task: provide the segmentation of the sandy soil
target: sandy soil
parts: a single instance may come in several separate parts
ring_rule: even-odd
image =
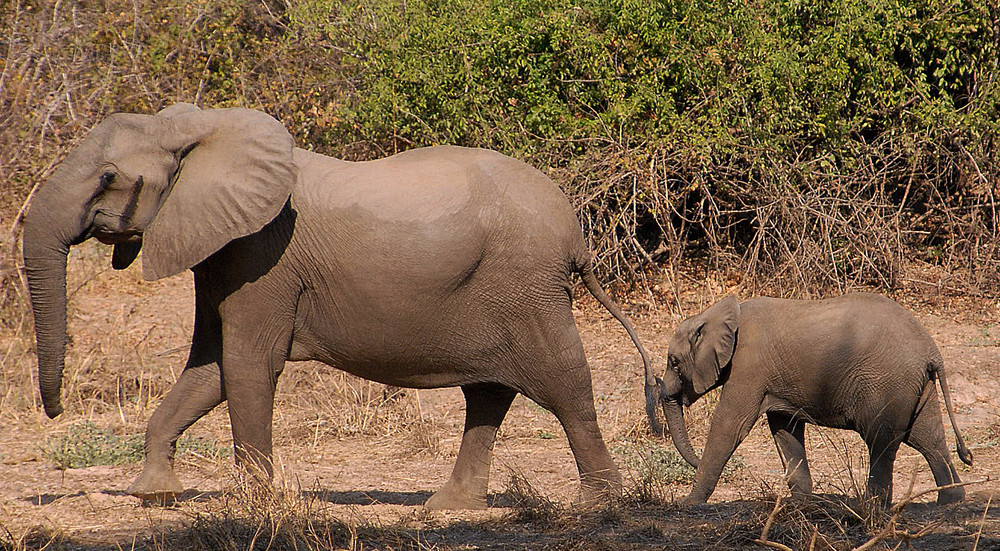
[[[589,298],[578,301],[576,317],[592,368],[599,418],[633,499],[598,513],[575,512],[571,504],[577,487],[575,463],[555,417],[519,396],[501,431],[492,472],[490,510],[471,512],[425,512],[420,504],[446,480],[456,456],[463,419],[463,402],[458,389],[411,391],[383,403],[380,386],[352,380],[316,363],[290,364],[281,380],[275,420],[275,447],[279,486],[300,491],[315,512],[353,526],[394,527],[398,543],[356,540],[353,547],[471,548],[752,548],[776,495],[785,495],[778,456],[765,426],[757,426],[738,450],[732,467],[707,506],[681,510],[672,504],[672,495],[685,495],[687,484],[661,485],[652,499],[635,498],[646,452],[673,447],[647,435],[642,405],[639,357],[618,324]],[[181,455],[177,472],[190,491],[174,507],[147,507],[123,491],[140,470],[140,464],[59,470],[43,450],[47,442],[83,420],[127,434],[139,434],[157,401],[182,367],[192,324],[193,291],[189,275],[143,284],[133,270],[120,274],[92,270],[71,280],[71,333],[74,345],[68,364],[69,390],[82,397],[59,420],[49,421],[36,409],[8,371],[34,369],[30,351],[4,343],[4,425],[0,435],[0,545],[40,546],[51,540],[64,548],[111,549],[139,547],[167,548],[206,515],[214,515],[232,503],[224,490],[234,484],[231,456]],[[912,544],[917,549],[972,549],[999,549],[1000,507],[990,503],[1000,485],[1000,305],[940,296],[908,303],[936,339],[944,355],[959,422],[977,462],[968,468],[952,457],[965,481],[982,481],[968,487],[968,501],[952,507],[936,507],[933,492],[909,507],[904,515],[909,531],[940,522]],[[855,433],[810,427],[806,433],[817,492],[830,496],[852,495],[853,477],[864,476],[864,447]],[[722,287],[688,285],[690,290],[625,304],[651,355],[661,359],[673,327],[681,318],[677,303],[690,315],[728,291]],[[927,465],[915,451],[903,447],[896,462],[895,500],[904,499],[912,476],[916,492],[934,487]],[[525,519],[524,507],[512,506],[511,478],[525,482],[547,503],[552,501],[570,520]],[[228,422],[223,405],[188,432],[229,448]],[[697,447],[703,443],[713,398],[709,395],[687,414]],[[111,379],[110,391],[88,387],[88,370]],[[806,517],[826,531],[820,516]],[[371,424],[363,431],[346,424]]]

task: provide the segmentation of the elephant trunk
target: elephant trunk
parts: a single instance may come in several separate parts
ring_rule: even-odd
[[[644,385],[645,400],[647,416],[652,433],[658,437],[663,437],[663,429],[662,425],[657,417],[657,405],[661,399],[661,381],[656,378],[657,384],[649,385]]]
[[[58,416],[63,410],[60,397],[67,339],[66,296],[66,263],[70,244],[75,243],[84,234],[86,216],[66,216],[66,210],[59,199],[58,186],[53,186],[51,181],[40,189],[25,220],[23,238],[23,255],[34,317],[39,375],[39,385],[46,415],[51,418]]]
[[[682,405],[680,397],[676,395],[671,397],[665,397],[661,402],[664,415],[667,421],[668,429],[672,440],[675,446],[683,458],[693,467],[697,468],[700,460],[693,448],[689,438],[684,419]]]

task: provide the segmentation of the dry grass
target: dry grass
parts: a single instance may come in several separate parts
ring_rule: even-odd
[[[419,391],[398,389],[358,378],[318,362],[290,363],[280,381],[281,404],[312,412],[312,418],[292,420],[287,427],[289,438],[296,441],[363,436],[376,438],[403,437],[412,440],[413,447],[433,454],[440,443],[431,435],[433,424],[422,416]]]
[[[674,500],[687,492],[691,471],[672,458],[671,444],[649,438],[640,404],[626,411],[602,409],[605,434],[625,478],[624,498],[593,511],[576,508],[534,480],[534,465],[506,462],[507,448],[530,438],[524,449],[564,439],[557,425],[505,425],[498,465],[510,465],[502,489],[490,498],[499,511],[485,517],[447,516],[412,508],[386,515],[354,504],[344,509],[344,497],[331,496],[319,482],[299,483],[299,474],[280,467],[313,464],[331,442],[343,441],[383,451],[372,455],[403,464],[422,457],[451,466],[462,411],[441,414],[419,391],[396,392],[316,363],[289,364],[280,380],[274,438],[282,459],[274,488],[249,483],[245,475],[235,473],[222,487],[139,521],[126,537],[120,532],[104,533],[96,543],[58,521],[25,524],[0,517],[0,548],[11,549],[224,549],[499,549],[680,548],[758,548],[763,528],[770,518],[766,541],[794,549],[851,549],[877,538],[882,549],[958,532],[941,541],[972,542],[985,525],[987,543],[991,542],[989,509],[973,504],[940,512],[923,504],[911,504],[897,515],[877,516],[860,499],[867,469],[861,442],[849,432],[810,430],[826,451],[812,457],[818,496],[810,501],[789,501],[782,480],[762,475],[761,466],[729,469],[722,485],[739,490],[707,507],[679,510]],[[0,416],[7,432],[43,430],[56,437],[85,422],[114,435],[135,439],[182,366],[190,331],[190,281],[161,284],[140,283],[136,273],[107,271],[107,252],[92,243],[74,249],[70,275],[71,344],[65,391],[66,417],[51,423],[37,408],[31,331],[5,326],[4,403]],[[179,470],[215,479],[231,471],[231,456],[181,455]],[[687,412],[686,419],[696,447],[704,442],[718,394],[711,394]],[[227,449],[231,443],[223,407],[188,431]],[[427,497],[404,495],[402,502],[415,505]],[[379,466],[381,476],[394,476],[389,467]],[[541,410],[540,417],[552,424],[551,415]],[[603,395],[605,409],[615,396]],[[574,479],[570,462],[565,477]],[[737,454],[751,453],[744,444]]]
[[[852,549],[873,540],[880,542],[875,548],[891,548],[905,541],[915,542],[941,530],[938,516],[925,509],[910,518],[901,507],[898,515],[873,516],[858,499],[866,470],[856,445],[821,432],[828,448],[836,450],[816,484],[833,492],[807,501],[789,501],[783,483],[761,479],[748,469],[739,469],[726,483],[747,488],[745,498],[701,508],[678,510],[673,500],[686,492],[690,473],[677,476],[673,462],[665,459],[670,443],[646,440],[633,449],[615,451],[625,478],[625,497],[594,510],[580,510],[552,497],[548,488],[540,488],[519,470],[509,469],[503,491],[493,497],[494,506],[505,507],[502,516],[471,522],[416,510],[388,518],[355,506],[347,515],[320,485],[301,486],[295,473],[280,470],[272,486],[235,470],[222,490],[182,505],[180,521],[165,523],[152,517],[125,539],[113,535],[100,544],[85,544],[75,532],[44,524],[0,531],[0,549],[50,549],[224,549],[327,550],[340,549],[574,549],[701,548],[705,546],[721,549],[759,548],[754,539],[793,549]],[[373,445],[391,441],[403,455],[434,454],[440,450],[424,442],[440,443],[449,430],[424,417],[413,390],[402,396],[385,396],[379,386],[309,364],[291,366],[283,377],[276,437],[278,445],[305,454],[331,440],[361,438]],[[75,405],[93,405],[83,416],[103,426],[119,426],[118,409],[128,409],[115,398],[105,403],[79,393]],[[611,439],[639,433],[640,412],[611,428]],[[689,415],[692,433],[703,439],[707,426],[706,415]],[[136,417],[136,428],[152,409],[135,406],[125,418]],[[222,412],[204,428],[214,433],[221,429]],[[112,397],[118,385],[105,381],[102,396]],[[90,384],[95,385],[107,371],[92,371]],[[986,515],[986,510],[969,511],[964,517]],[[217,458],[214,463],[229,464],[230,458]],[[969,526],[973,533],[983,524]]]
[[[301,489],[285,484],[273,484],[257,474],[235,469],[228,489],[222,492],[220,498],[211,501],[204,512],[194,517],[187,529],[152,537],[151,549],[175,549],[182,548],[194,550],[239,549],[276,549],[357,549],[357,529],[329,516],[322,508],[316,493],[306,494]]]

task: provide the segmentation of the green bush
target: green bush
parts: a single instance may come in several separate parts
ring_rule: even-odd
[[[982,124],[996,108],[997,96],[988,89],[998,51],[988,3],[951,4],[929,0],[919,3],[853,1],[808,5],[793,1],[768,3],[683,1],[656,2],[540,0],[494,2],[417,0],[412,2],[313,0],[297,4],[288,14],[291,28],[305,37],[337,37],[351,60],[348,76],[358,89],[350,103],[340,104],[345,123],[339,128],[381,144],[402,140],[400,147],[437,143],[512,146],[535,152],[552,147],[548,140],[584,140],[584,144],[635,146],[672,145],[683,137],[712,146],[713,154],[739,154],[739,145],[767,144],[791,154],[796,146],[839,148],[866,133],[870,139],[885,131],[878,123],[893,122],[926,129],[963,122]],[[973,102],[981,110],[965,113]]]
[[[797,2],[579,2],[538,0],[521,2],[370,2],[359,5],[318,0],[325,8],[293,23],[343,37],[344,48],[356,56],[350,79],[358,92],[340,106],[328,142],[378,143],[378,153],[441,142],[493,147],[548,167],[576,200],[605,274],[628,280],[649,260],[675,259],[684,253],[707,253],[724,268],[740,268],[755,281],[808,290],[848,284],[873,284],[892,289],[911,256],[964,271],[974,289],[996,287],[995,142],[998,115],[996,10],[984,2],[947,3],[931,0],[915,3],[852,1],[810,5]]]
[[[986,293],[999,287],[996,203],[1000,38],[998,9],[984,0],[891,0],[822,2],[562,0],[475,1],[471,0],[347,0],[162,2],[139,9],[124,0],[111,0],[106,8],[82,4],[73,9],[15,7],[5,14],[5,81],[0,94],[0,154],[13,160],[4,210],[13,210],[56,158],[95,121],[115,110],[152,111],[175,101],[194,101],[206,107],[244,105],[265,109],[289,125],[301,146],[350,159],[367,159],[414,147],[445,143],[494,148],[529,161],[554,176],[576,204],[604,277],[633,284],[646,267],[700,255],[721,269],[742,273],[751,283],[809,291],[860,284],[894,288],[913,259],[947,268],[967,291]]]

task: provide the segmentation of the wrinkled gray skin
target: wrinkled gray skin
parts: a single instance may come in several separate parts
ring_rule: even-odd
[[[483,508],[495,434],[517,392],[553,412],[564,427],[579,470],[585,501],[620,491],[620,477],[602,439],[595,413],[589,369],[571,312],[570,276],[577,272],[590,292],[624,325],[644,358],[648,387],[654,382],[645,354],[626,318],[596,283],[580,226],[568,201],[552,181],[528,165],[491,151],[451,147],[422,148],[377,161],[350,163],[297,149],[281,123],[262,113],[244,109],[202,110],[180,103],[155,115],[117,114],[98,124],[38,191],[24,225],[24,255],[35,316],[41,394],[47,415],[58,416],[66,337],[66,260],[69,247],[91,237],[114,245],[113,267],[127,268],[142,247],[144,277],[155,280],[192,268],[196,291],[196,315],[190,355],[183,373],[150,419],[147,430],[145,469],[127,491],[149,499],[167,499],[183,491],[172,467],[176,439],[186,428],[227,399],[238,462],[271,471],[273,396],[285,360],[315,359],[373,381],[411,388],[462,387],[467,403],[465,432],[451,479],[426,502],[428,508]]]
[[[940,352],[926,330],[899,304],[878,295],[859,293],[826,300],[811,301],[759,298],[740,303],[731,296],[679,324],[669,344],[668,369],[661,383],[662,405],[675,446],[697,470],[693,487],[684,503],[704,503],[713,492],[726,463],[760,416],[765,413],[793,494],[810,494],[812,483],[804,449],[804,424],[856,430],[868,446],[871,461],[866,491],[879,507],[889,506],[892,493],[892,467],[900,443],[906,443],[924,455],[939,486],[960,482],[949,455],[934,380],[938,379],[956,437],[957,450],[962,461],[971,465],[972,459],[955,422]],[[720,384],[723,388],[714,412],[704,452],[700,462],[689,441],[681,410]],[[963,500],[963,487],[952,487],[938,492],[938,504]]]

